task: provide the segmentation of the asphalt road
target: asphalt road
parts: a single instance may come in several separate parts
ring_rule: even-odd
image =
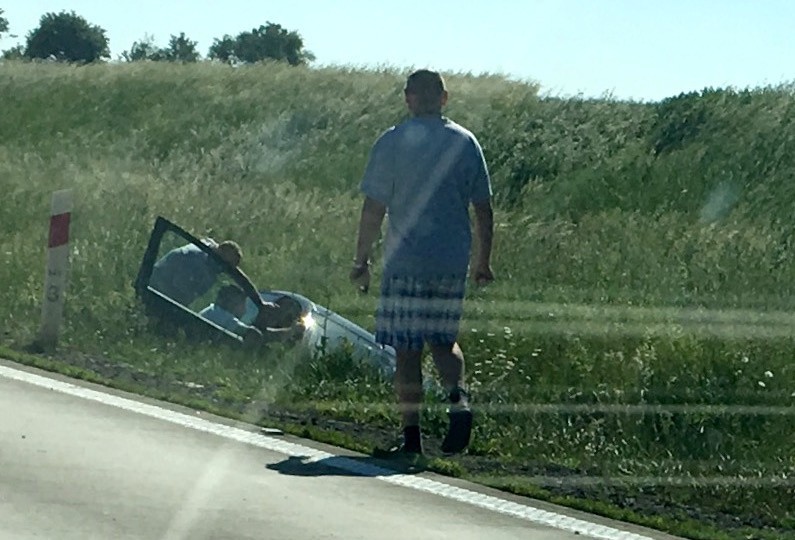
[[[316,463],[306,463],[298,458],[116,407],[7,377],[0,371],[0,539],[56,539],[60,540],[119,539],[345,539],[500,539],[570,540],[586,537],[430,493]]]

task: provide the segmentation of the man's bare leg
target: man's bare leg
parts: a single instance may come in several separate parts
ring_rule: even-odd
[[[421,363],[422,359],[422,350],[396,350],[396,363],[395,386],[398,399],[398,404],[402,419],[405,450],[413,452],[422,453],[420,430],[420,408],[423,396],[422,373]]]
[[[473,417],[469,404],[468,396],[464,392],[464,359],[462,350],[456,342],[450,345],[436,345],[431,347],[431,351],[442,382],[448,392],[451,404],[448,413],[450,420],[448,432],[442,444],[442,451],[447,454],[453,454],[463,451],[469,444],[471,436]]]
[[[449,392],[459,388],[463,388],[464,384],[465,365],[463,353],[460,347],[456,342],[450,345],[433,345],[430,347],[436,368],[438,372],[444,388]]]

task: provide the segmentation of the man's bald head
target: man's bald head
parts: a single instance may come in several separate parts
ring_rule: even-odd
[[[407,79],[404,91],[407,105],[411,113],[415,115],[434,115],[441,114],[442,107],[446,104],[448,96],[446,84],[440,73],[430,70],[422,69],[411,73]]]

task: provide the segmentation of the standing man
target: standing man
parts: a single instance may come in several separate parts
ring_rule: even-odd
[[[469,207],[474,207],[478,248],[471,277],[479,286],[494,280],[490,263],[493,229],[490,179],[480,144],[471,132],[441,114],[449,95],[440,73],[420,69],[409,76],[404,89],[405,99],[411,118],[383,133],[373,145],[361,186],[365,197],[359,226],[356,253],[350,279],[365,289],[369,286],[371,249],[380,232],[382,221],[388,212],[388,227],[381,292],[376,318],[376,341],[393,346],[398,354],[395,384],[403,426],[403,444],[391,453],[417,455],[423,452],[420,428],[420,410],[423,394],[421,362],[424,345],[428,345],[450,402],[448,432],[442,444],[442,451],[447,454],[462,452],[468,445],[471,437],[472,415],[464,385],[464,358],[457,339],[470,260],[471,238]]]

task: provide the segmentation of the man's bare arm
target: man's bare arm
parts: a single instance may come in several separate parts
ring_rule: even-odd
[[[382,223],[386,213],[386,206],[372,198],[366,197],[362,208],[358,232],[358,236],[356,248],[355,264],[360,265],[364,265],[368,263],[370,259],[372,247],[379,235]]]
[[[493,211],[490,200],[474,204],[475,222],[475,230],[478,241],[478,249],[477,256],[475,260],[475,269],[473,277],[477,282],[486,283],[493,281],[494,277],[491,268],[491,259],[493,235]]]
[[[239,267],[237,269],[240,273],[244,281],[243,285],[243,289],[250,298],[253,296],[254,298],[259,299],[260,307],[267,307],[274,308],[278,307],[274,304],[266,301],[262,299],[255,285],[249,276]]]
[[[349,275],[350,280],[358,286],[360,291],[365,293],[369,290],[370,279],[369,264],[372,247],[379,234],[386,211],[385,205],[367,196],[363,205],[360,219],[354,264]]]

